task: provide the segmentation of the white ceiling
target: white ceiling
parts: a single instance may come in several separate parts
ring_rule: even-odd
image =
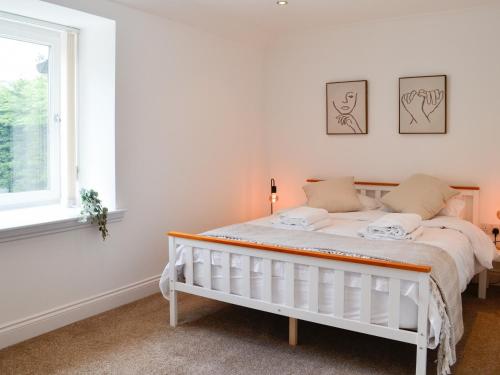
[[[243,42],[262,45],[283,33],[364,21],[423,13],[444,11],[476,6],[496,2],[500,0],[290,0],[287,6],[276,6],[276,0],[113,0],[116,2],[151,13],[169,18],[224,37]]]

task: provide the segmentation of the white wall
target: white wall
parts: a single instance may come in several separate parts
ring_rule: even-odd
[[[0,330],[7,323],[159,275],[167,260],[167,246],[166,231],[173,230],[196,232],[258,216],[267,208],[265,193],[267,175],[263,171],[262,151],[261,104],[262,52],[234,44],[182,25],[105,1],[96,0],[52,1],[116,20],[117,33],[116,70],[116,169],[117,207],[129,209],[123,222],[110,225],[110,238],[103,244],[96,229],[86,229],[31,239],[0,244]]]
[[[336,175],[351,175],[369,180],[398,181],[415,172],[430,173],[455,183],[478,184],[481,188],[481,216],[483,222],[497,223],[496,212],[500,207],[500,117],[499,113],[500,55],[498,40],[500,33],[500,6],[491,6],[457,12],[416,16],[334,28],[287,36],[267,51],[265,72],[266,94],[266,123],[270,170],[279,185],[281,206],[300,203],[304,198],[301,188],[306,177],[326,177]],[[398,77],[429,74],[446,74],[448,78],[448,135],[398,135]],[[367,79],[369,95],[369,134],[362,136],[337,136],[325,134],[325,82],[349,80]]]

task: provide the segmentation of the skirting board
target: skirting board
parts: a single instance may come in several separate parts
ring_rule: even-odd
[[[28,339],[56,329],[72,323],[106,311],[137,300],[159,292],[158,286],[160,275],[134,283],[97,295],[62,306],[0,326],[0,349],[7,347]]]

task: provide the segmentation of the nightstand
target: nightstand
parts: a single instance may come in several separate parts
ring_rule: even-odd
[[[500,242],[496,244],[497,252],[497,257],[493,262],[493,269],[488,272],[488,281],[490,285],[500,285]]]

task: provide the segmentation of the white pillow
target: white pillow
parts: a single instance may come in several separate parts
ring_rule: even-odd
[[[441,209],[437,216],[449,216],[464,219],[466,214],[465,209],[466,205],[465,198],[461,195],[453,197],[447,201],[445,207]]]
[[[368,210],[375,210],[381,207],[382,207],[382,203],[378,200],[369,196],[358,193],[358,197],[361,203],[361,210],[365,211]]]

